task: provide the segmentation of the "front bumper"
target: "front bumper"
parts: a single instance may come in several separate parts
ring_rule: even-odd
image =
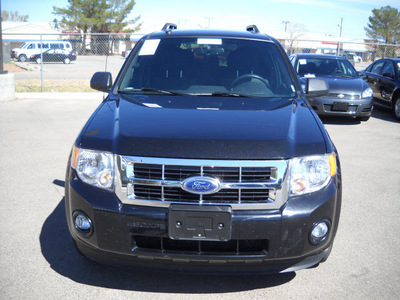
[[[153,207],[122,204],[114,193],[103,191],[86,185],[72,175],[72,178],[66,180],[66,212],[69,229],[79,251],[91,259],[104,263],[138,267],[147,269],[231,274],[285,272],[311,267],[326,259],[330,253],[338,224],[341,201],[341,189],[339,180],[333,181],[322,191],[289,199],[281,209],[267,210],[236,210],[232,212],[230,241],[220,242],[171,240],[168,231],[168,208]],[[331,223],[330,233],[320,245],[312,245],[309,240],[310,230],[314,223],[327,218]],[[93,233],[88,237],[83,236],[73,225],[73,213],[80,210],[92,219]]]
[[[314,110],[319,116],[346,116],[363,117],[367,117],[371,115],[373,110],[373,104],[372,97],[364,99],[356,100],[345,99],[341,99],[337,97],[327,96],[322,97],[312,98],[306,99]]]

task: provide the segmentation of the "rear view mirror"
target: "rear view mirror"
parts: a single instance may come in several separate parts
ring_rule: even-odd
[[[112,74],[109,72],[96,72],[92,77],[90,83],[91,88],[99,91],[106,92],[108,93],[111,89],[112,85]]]
[[[321,78],[308,78],[307,81],[306,86],[305,93],[307,97],[315,97],[324,96],[329,94],[329,86],[326,80]]]

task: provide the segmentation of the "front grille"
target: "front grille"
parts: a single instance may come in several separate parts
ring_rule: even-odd
[[[284,160],[266,161],[192,160],[179,159],[147,158],[140,157],[118,156],[118,170],[120,182],[116,187],[116,193],[123,203],[152,206],[167,207],[172,203],[189,204],[222,204],[231,205],[235,209],[248,209],[258,205],[255,209],[271,208],[280,207],[285,198],[280,198],[280,203],[276,202],[286,174],[288,162]],[[200,177],[215,178],[219,180],[219,189],[214,193],[209,194],[205,193],[199,195],[183,189],[183,185],[187,179],[193,177]]]
[[[162,180],[181,181],[191,176],[203,174],[205,176],[215,177],[224,182],[257,182],[270,180],[271,174],[271,168],[261,167],[250,167],[241,169],[238,167],[204,167],[202,172],[200,166],[177,166],[175,165],[165,166],[163,177],[163,172],[162,165],[138,163],[135,163],[133,171],[136,178]]]
[[[325,111],[329,112],[334,111],[333,109],[333,105],[328,104],[324,104],[323,106]],[[355,112],[357,111],[357,107],[359,106],[355,105],[349,105],[347,111],[348,112]]]
[[[192,176],[204,176],[218,178],[221,182],[232,183],[243,183],[268,182],[271,178],[273,170],[271,167],[222,167],[173,165],[165,165],[141,163],[135,163],[133,166],[133,178],[143,180],[159,180],[180,182]],[[157,186],[146,184],[135,184],[133,187],[133,196],[138,199],[164,201],[182,203],[248,203],[267,203],[269,198],[269,189],[265,188],[261,189],[244,189],[236,188],[222,189],[215,194],[207,195],[199,195],[190,193],[185,191],[179,186],[177,187]]]
[[[358,100],[360,99],[360,95],[348,94],[333,93],[329,93],[326,97],[339,99],[340,100]]]
[[[178,250],[180,254],[192,254],[205,255],[209,254],[232,255],[267,255],[269,248],[269,241],[264,239],[260,240],[232,240],[224,242],[216,241],[205,241],[183,240],[172,240],[168,238],[143,236],[133,236],[133,251],[138,250],[143,250],[162,251],[164,254],[169,251],[173,252]]]
[[[183,190],[180,187],[174,188],[155,186],[135,185],[134,189],[134,193],[137,198],[148,200],[154,200],[184,203],[198,203],[200,200],[204,203],[238,203],[240,198],[240,203],[260,203],[267,202],[269,197],[269,189],[243,189],[239,191],[238,189],[222,189],[217,193],[209,195],[204,195],[200,197],[200,195],[192,194]]]

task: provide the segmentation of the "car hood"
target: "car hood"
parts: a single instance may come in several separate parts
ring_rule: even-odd
[[[136,103],[128,99],[110,98],[100,105],[89,120],[77,141],[77,145],[83,148],[107,151],[124,155],[155,157],[198,159],[278,159],[317,154],[327,153],[333,150],[322,124],[309,107],[300,99],[287,101],[280,105],[264,110],[250,110],[245,104],[243,109],[231,109],[223,110],[191,108],[166,108],[155,105],[145,105]]]
[[[325,76],[315,76],[318,78],[323,78],[328,82],[330,94],[350,94],[361,95],[366,88],[368,88],[368,84],[364,80],[360,78],[337,77]],[[301,83],[304,84],[305,82],[305,77],[301,77]]]

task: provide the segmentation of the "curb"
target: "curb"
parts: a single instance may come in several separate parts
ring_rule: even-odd
[[[26,92],[28,93],[15,93],[15,99],[18,100],[36,99],[45,100],[62,100],[79,99],[98,100],[102,101],[104,97],[105,99],[106,94],[99,92],[58,92],[52,93],[48,92],[38,93],[32,93]]]

